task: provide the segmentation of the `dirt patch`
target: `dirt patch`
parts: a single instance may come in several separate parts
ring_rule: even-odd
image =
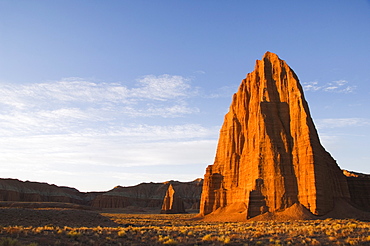
[[[116,224],[109,219],[94,211],[90,211],[73,209],[69,209],[59,208],[55,209],[47,208],[46,209],[40,208],[36,209],[22,208],[0,208],[0,226],[12,226],[16,225],[21,226],[44,226],[48,225],[57,226],[84,227],[109,226],[116,226]]]
[[[0,208],[63,208],[74,209],[89,210],[93,210],[93,208],[89,206],[87,206],[76,204],[71,203],[51,202],[28,202],[8,201],[0,201]]]

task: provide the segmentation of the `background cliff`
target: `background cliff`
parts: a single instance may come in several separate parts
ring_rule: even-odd
[[[92,202],[92,206],[96,208],[121,208],[131,206],[153,208],[161,208],[166,192],[171,184],[176,191],[176,193],[184,202],[185,209],[198,209],[199,205],[203,181],[202,179],[196,179],[196,180],[189,182],[170,181],[162,183],[143,183],[135,186],[127,187],[123,187],[119,186],[109,191],[97,196]]]
[[[107,192],[81,192],[76,189],[68,187],[64,187],[42,183],[26,181],[22,181],[14,179],[0,179],[0,201],[7,202],[6,205],[10,202],[34,202],[41,203],[45,202],[50,203],[69,203],[90,206],[95,209],[108,208],[124,208],[130,206],[140,208],[148,208],[160,210],[167,190],[171,184],[178,195],[184,202],[185,209],[199,209],[200,198],[202,189],[203,180],[199,179],[189,182],[170,181],[161,183],[142,183],[136,186],[124,187],[118,186]],[[55,207],[56,204],[49,204]]]

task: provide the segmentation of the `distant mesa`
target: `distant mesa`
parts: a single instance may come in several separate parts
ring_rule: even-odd
[[[172,185],[173,184],[170,184],[167,189],[165,197],[164,196],[161,212],[163,214],[172,214],[185,213],[184,203],[181,197],[178,196],[175,190]]]
[[[199,179],[189,182],[169,181],[161,183],[143,183],[133,186],[124,187],[117,186],[111,190],[103,192],[81,192],[73,188],[56,186],[45,183],[22,181],[15,179],[0,179],[0,207],[23,207],[32,208],[55,207],[79,209],[126,209],[126,212],[145,212],[160,213],[164,199],[168,191],[170,186],[176,191],[177,197],[181,197],[184,209],[191,211],[199,211],[199,207],[202,188],[203,180]],[[177,204],[175,199],[173,205]]]
[[[189,182],[169,181],[161,183],[142,183],[134,186],[124,187],[119,186],[111,190],[98,195],[94,199],[91,204],[92,208],[103,209],[108,209],[127,208],[131,207],[149,209],[160,212],[162,207],[163,201],[170,185],[176,190],[176,194],[181,197],[184,204],[184,208],[188,210],[195,210],[199,209],[200,199],[203,181],[202,179],[196,179],[196,180]]]
[[[214,164],[207,167],[205,175],[200,208],[200,216],[210,220],[285,219],[303,219],[325,217],[361,217],[370,215],[360,210],[370,210],[369,179],[361,177],[345,176],[332,157],[321,144],[315,127],[310,115],[309,109],[297,76],[289,66],[274,53],[266,52],[261,61],[257,60],[254,71],[248,74],[233,97],[229,111],[225,116],[221,130]]]
[[[44,183],[25,181],[22,181],[15,179],[0,179],[0,201],[25,202],[35,202],[42,203],[40,202],[57,203],[69,203],[83,205],[89,205],[90,201],[98,194],[95,192],[86,193],[80,192],[76,189],[67,187],[63,187]]]

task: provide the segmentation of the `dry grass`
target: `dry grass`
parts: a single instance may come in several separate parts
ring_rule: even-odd
[[[174,215],[162,214],[114,214],[102,213],[103,216],[115,222],[118,226],[110,227],[93,226],[83,227],[57,226],[52,224],[45,226],[0,226],[0,245],[100,245],[223,245],[227,244],[232,245],[370,245],[370,223],[353,220],[335,220],[331,219],[321,220],[274,222],[236,222],[232,223],[206,222],[190,220],[195,214]]]

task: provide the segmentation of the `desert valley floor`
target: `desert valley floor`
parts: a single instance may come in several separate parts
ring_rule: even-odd
[[[326,219],[322,220],[307,220],[278,222],[274,221],[268,222],[264,221],[254,222],[211,222],[192,220],[196,213],[180,214],[159,214],[155,210],[150,214],[139,211],[130,211],[135,213],[127,214],[128,211],[110,210],[98,211],[60,207],[49,208],[40,206],[36,208],[27,206],[22,208],[12,207],[1,207],[0,212],[0,245],[132,245],[262,245],[370,245],[370,222],[347,219],[343,220]]]

